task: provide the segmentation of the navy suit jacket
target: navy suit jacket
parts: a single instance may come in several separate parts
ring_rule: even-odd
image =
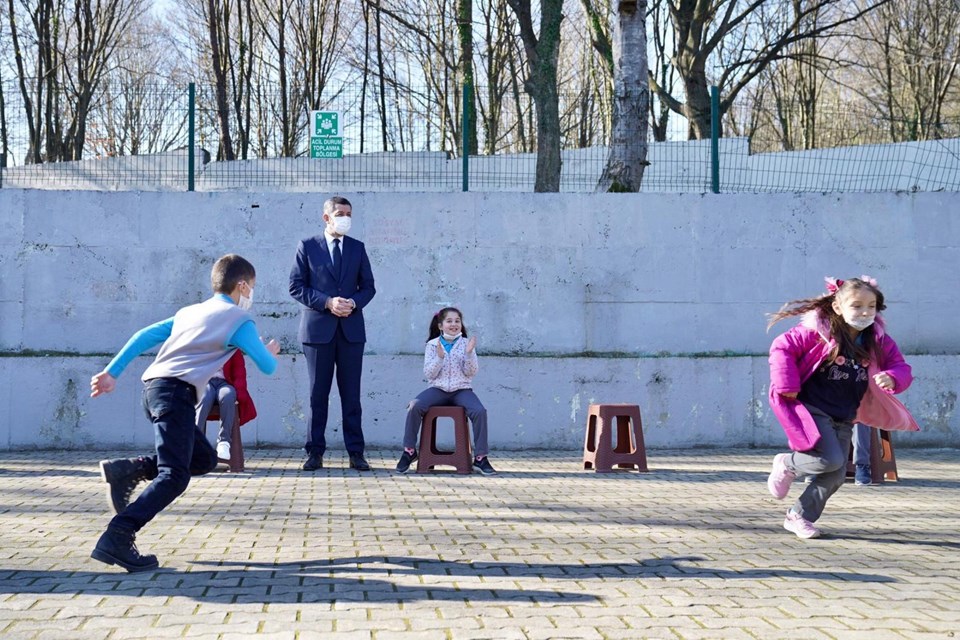
[[[289,288],[291,296],[303,305],[298,334],[301,343],[314,344],[324,344],[332,342],[339,324],[348,342],[361,343],[366,342],[364,321],[362,310],[375,295],[374,280],[370,263],[363,243],[347,236],[342,237],[341,249],[342,255],[340,279],[334,277],[332,259],[328,250],[325,235],[320,235],[300,241],[297,251],[296,262],[290,273]],[[347,318],[338,318],[325,308],[328,298],[337,296],[352,299],[356,304],[355,310]]]

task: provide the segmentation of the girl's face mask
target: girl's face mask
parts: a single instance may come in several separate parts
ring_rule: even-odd
[[[841,297],[834,298],[833,307],[834,311],[843,317],[844,321],[852,328],[858,331],[863,331],[872,325],[876,318],[876,296],[873,292],[866,289],[852,290]]]

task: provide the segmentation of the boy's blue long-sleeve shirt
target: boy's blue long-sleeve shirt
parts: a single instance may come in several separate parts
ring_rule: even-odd
[[[115,378],[119,376],[132,360],[146,351],[164,343],[171,336],[174,319],[172,317],[144,328],[135,333],[111,361],[106,368],[107,373]],[[266,349],[257,332],[255,323],[251,320],[242,324],[227,341],[227,348],[238,348],[251,358],[259,370],[268,375],[276,371],[277,363],[276,358]],[[231,299],[224,294],[215,294],[227,300]]]

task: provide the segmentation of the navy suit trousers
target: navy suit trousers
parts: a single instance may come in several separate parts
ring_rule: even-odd
[[[308,421],[310,431],[305,447],[308,454],[324,455],[326,448],[325,430],[328,416],[329,396],[335,372],[341,402],[344,445],[349,454],[363,454],[365,445],[362,429],[361,380],[364,342],[348,342],[339,324],[332,341],[324,344],[303,343],[303,350],[307,363],[310,385],[310,413]]]

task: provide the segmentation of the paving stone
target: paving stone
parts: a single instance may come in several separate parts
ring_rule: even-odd
[[[956,451],[897,448],[900,481],[865,490],[847,484],[832,499],[820,523],[827,536],[803,542],[780,527],[788,502],[773,501],[764,487],[773,451],[720,450],[648,451],[652,473],[599,475],[582,471],[578,455],[551,451],[497,452],[498,477],[435,475],[409,477],[392,474],[395,452],[367,452],[376,469],[368,475],[349,471],[342,453],[328,452],[329,468],[310,475],[301,471],[302,451],[248,449],[247,475],[212,474],[196,479],[185,494],[137,535],[141,550],[159,555],[163,569],[134,575],[90,560],[89,551],[108,521],[97,461],[134,452],[0,452],[0,494],[5,498],[0,514],[0,636],[14,640],[166,638],[368,639],[528,640],[533,638],[823,640],[945,640],[960,624],[960,484],[942,480],[960,476]],[[804,489],[796,482],[791,499]]]

